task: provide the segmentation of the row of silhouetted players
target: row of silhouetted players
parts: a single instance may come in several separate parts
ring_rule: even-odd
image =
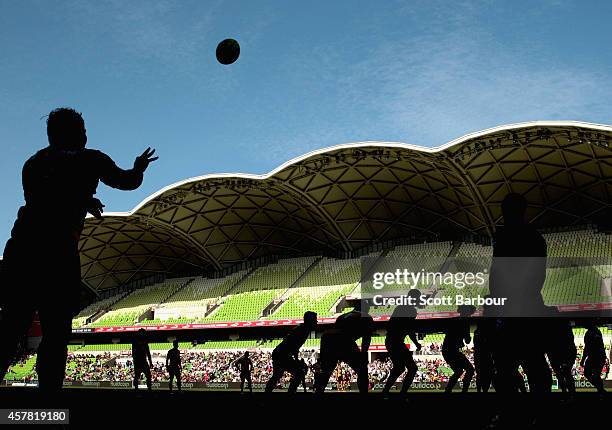
[[[526,319],[470,318],[475,309],[471,306],[458,307],[459,317],[448,320],[441,352],[452,372],[444,391],[451,392],[462,376],[462,391],[467,392],[475,372],[477,391],[488,392],[492,385],[497,392],[525,392],[526,388],[519,367],[525,372],[530,391],[541,393],[550,392],[552,388],[552,368],[563,392],[576,392],[572,372],[577,352],[571,326],[567,320],[559,318],[536,321]],[[334,370],[339,362],[344,362],[356,372],[358,390],[366,394],[370,387],[368,373],[368,352],[374,330],[373,318],[369,314],[369,303],[363,299],[352,311],[340,315],[332,326],[322,333],[319,356],[315,369],[314,389],[318,394],[324,391]],[[399,393],[405,394],[409,389],[417,372],[417,365],[406,342],[407,336],[418,350],[422,349],[417,336],[418,327],[416,306],[397,306],[388,323],[385,344],[392,366],[382,392],[388,394],[401,374],[406,373]],[[286,371],[291,375],[288,391],[294,393],[304,381],[309,367],[299,357],[299,351],[317,326],[317,315],[313,312],[305,312],[302,323],[293,329],[272,352],[273,373],[266,385],[266,392],[274,391]],[[584,338],[584,351],[581,361],[586,379],[600,392],[605,392],[600,374],[606,362],[605,348],[601,332],[594,321],[589,325]],[[145,330],[141,329],[133,345],[134,387],[138,388],[140,376],[144,374],[149,390],[151,386],[151,371],[152,361]],[[174,378],[180,391],[181,387],[181,360],[176,339],[173,347],[166,355],[166,365],[170,377],[169,386],[172,391]],[[241,392],[245,385],[252,391],[251,374],[253,366],[248,351],[232,364],[240,372]],[[474,321],[476,325],[473,339],[474,366],[461,350],[471,342],[470,327]],[[523,343],[528,330],[536,330],[543,335],[538,342]],[[416,289],[409,294],[420,294]],[[361,338],[361,347],[356,343]]]

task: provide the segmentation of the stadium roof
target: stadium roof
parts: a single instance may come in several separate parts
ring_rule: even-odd
[[[529,202],[528,218],[538,226],[608,224],[612,218],[612,126],[569,121],[538,121],[497,127],[464,136],[435,149],[394,142],[362,142],[340,145],[311,152],[287,162],[265,175],[239,174],[213,174],[188,179],[169,186],[151,195],[128,213],[105,213],[102,220],[87,218],[80,243],[83,282],[95,289],[112,288],[156,273],[177,274],[195,270],[218,270],[246,260],[276,254],[321,251],[350,251],[372,243],[405,237],[429,235],[456,236],[467,234],[491,235],[500,221],[500,202],[511,191],[523,194]]]

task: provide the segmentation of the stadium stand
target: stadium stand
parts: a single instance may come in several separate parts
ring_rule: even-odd
[[[602,257],[612,255],[612,235],[600,232],[593,229],[549,233],[545,234],[544,236],[548,246],[548,253],[549,257],[564,257],[568,258],[587,257]]]
[[[167,298],[188,282],[192,278],[178,278],[167,280],[161,283],[133,291],[125,297],[112,305],[109,310],[98,319],[87,326],[92,327],[98,327],[124,325],[132,325],[138,322],[138,318],[142,316],[144,312],[161,303]]]
[[[81,310],[74,319],[73,317],[72,326],[73,328],[77,328],[82,326],[88,322],[86,321],[99,312],[105,310],[111,306],[123,297],[126,293],[121,293],[111,297],[95,302]]]
[[[155,311],[155,320],[144,321],[140,324],[177,323],[182,323],[195,322],[204,319],[208,313],[230,289],[246,275],[247,271],[242,270],[223,278],[211,279],[200,277],[195,279],[183,288],[178,291],[162,304]]]
[[[273,319],[294,318],[302,316],[308,310],[316,312],[321,317],[333,316],[336,312],[332,307],[343,296],[354,290],[360,280],[363,260],[361,258],[345,259],[322,258],[300,281],[295,287],[289,289],[279,298],[280,304],[272,314],[267,317]],[[363,258],[375,258],[380,253],[372,253]]]
[[[260,318],[264,309],[275,299],[280,297],[300,276],[314,261],[316,257],[306,257],[301,258],[281,260],[277,263],[259,268],[222,298],[219,308],[209,316],[207,320],[232,321],[242,321],[255,320]]]
[[[558,257],[558,264],[566,267],[556,267],[548,268],[543,295],[546,304],[571,304],[609,302],[612,298],[608,295],[602,294],[602,281],[612,275],[612,235],[604,233],[591,229],[550,233],[544,235],[547,242],[549,257]]]
[[[448,242],[435,242],[396,246],[396,247],[387,252],[382,263],[376,266],[375,270],[378,272],[395,272],[398,268],[416,272],[423,270],[429,272],[437,272],[441,270],[453,249],[453,243]],[[367,286],[362,286],[361,291],[362,295],[367,297],[377,294],[382,294],[388,296],[394,296],[405,294],[408,288],[406,285],[389,284],[380,290],[376,290]],[[374,306],[371,310],[371,315],[391,315],[395,306]],[[419,289],[423,293],[434,289],[434,285],[427,282],[422,282],[411,287]]]
[[[481,271],[485,273],[485,284],[481,286],[467,286],[460,292],[466,296],[486,295],[488,291],[488,270],[492,256],[492,246],[466,242],[450,242],[446,241],[395,246],[385,251],[372,253],[359,258],[339,259],[324,257],[308,257],[285,259],[250,271],[242,270],[221,278],[184,278],[172,279],[135,291],[124,297],[115,296],[93,304],[82,310],[73,321],[73,327],[97,327],[123,325],[146,325],[190,323],[216,321],[245,321],[250,320],[300,318],[306,310],[316,311],[321,317],[333,317],[337,312],[335,306],[345,296],[366,296],[375,292],[360,284],[364,262],[375,265],[364,270],[392,271],[401,266],[435,272],[440,270]],[[610,296],[602,293],[602,280],[612,278],[612,264],[608,264],[612,249],[612,235],[591,229],[545,234],[549,256],[562,258],[553,259],[559,267],[549,267],[542,295],[547,305],[558,305],[610,302]],[[423,283],[417,286],[427,294],[438,297],[457,293],[453,285]],[[405,285],[386,285],[383,292],[391,296],[405,293]],[[393,306],[374,306],[371,311],[372,315],[391,315]],[[428,306],[423,312],[454,311],[454,306]],[[105,311],[102,316],[87,324],[88,318]],[[590,264],[588,258],[601,257]]]

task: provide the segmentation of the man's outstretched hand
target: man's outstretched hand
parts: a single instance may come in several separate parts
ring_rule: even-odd
[[[100,219],[102,218],[102,214],[104,206],[100,200],[92,197],[88,203],[87,208],[87,212],[94,216],[95,218]]]
[[[158,159],[158,157],[153,157],[154,153],[155,153],[155,149],[151,150],[149,146],[142,154],[135,159],[134,164],[134,169],[143,172],[147,169],[150,163]]]

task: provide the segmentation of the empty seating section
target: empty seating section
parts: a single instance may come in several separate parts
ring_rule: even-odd
[[[79,316],[72,318],[72,327],[73,329],[81,327],[86,324],[88,317],[77,317]]]
[[[548,257],[565,257],[569,258],[584,257],[608,257],[612,256],[612,235],[592,230],[580,230],[576,231],[549,233],[544,235],[548,246]]]
[[[432,243],[425,243],[397,246],[388,252],[385,257],[375,269],[376,272],[387,273],[395,273],[398,269],[403,272],[405,270],[414,273],[422,271],[427,272],[439,272],[450,253],[452,248],[452,242],[434,242]],[[423,278],[417,285],[387,284],[381,289],[368,288],[370,286],[362,286],[362,294],[369,297],[380,294],[384,296],[396,296],[405,294],[412,287],[422,290],[430,290],[433,286]],[[374,306],[371,310],[372,315],[389,315],[393,312],[394,306]]]
[[[72,326],[74,328],[78,328],[85,324],[87,319],[94,315],[96,313],[107,308],[115,302],[119,300],[126,293],[120,293],[120,294],[95,302],[80,311],[74,319],[73,317]]]
[[[131,351],[131,344],[100,344],[98,345],[85,345],[73,352],[83,353],[98,352],[114,352]]]
[[[360,285],[362,270],[370,271],[371,267],[362,268],[362,264],[377,262],[374,271],[384,273],[406,269],[410,271],[439,272],[444,267],[449,271],[484,272],[486,283],[481,286],[467,286],[460,290],[451,285],[440,285],[426,280],[419,283],[416,287],[437,297],[460,293],[467,296],[484,295],[488,293],[488,274],[493,247],[464,242],[453,248],[453,242],[434,242],[397,246],[388,251],[383,258],[378,259],[380,251],[361,258],[345,259],[310,257],[287,259],[253,270],[250,274],[243,270],[222,278],[188,278],[172,279],[131,293],[117,301],[117,296],[94,303],[81,311],[73,321],[73,328],[84,326],[88,318],[102,310],[108,311],[87,327],[126,325],[169,324],[215,321],[239,321],[260,319],[267,308],[267,319],[300,318],[306,310],[316,311],[321,318],[336,315],[335,305],[346,295],[369,297],[375,294],[394,296],[406,293],[407,286],[393,283],[380,290],[372,289],[370,283]],[[542,295],[548,305],[608,302],[612,299],[604,293],[604,279],[612,278],[612,235],[591,230],[576,231],[545,234],[549,258],[549,264]],[[390,315],[393,311],[392,305],[371,308],[372,315]],[[454,306],[431,306],[422,311],[454,311]],[[149,309],[153,310],[154,318],[136,322]],[[600,257],[590,265],[588,257]],[[452,251],[456,258],[448,261]]]
[[[442,343],[444,339],[444,334],[440,333],[436,333],[432,334],[426,334],[422,340],[420,340],[421,345],[430,344],[442,344]]]
[[[612,235],[590,230],[551,233],[544,235],[547,242],[549,257],[558,257],[553,263],[560,267],[550,267],[547,271],[547,276],[543,292],[544,302],[550,305],[610,302],[611,296],[602,295],[602,281],[612,275]]]
[[[315,312],[321,317],[328,317],[334,315],[333,305],[343,296],[352,291],[360,280],[362,269],[362,260],[358,258],[341,260],[342,259],[322,258],[304,277],[296,287],[292,288],[283,296],[284,302],[269,318],[278,319],[299,317],[309,310]]]
[[[211,279],[207,278],[196,278],[186,286],[180,290],[157,308],[155,312],[155,319],[151,321],[147,321],[142,323],[162,324],[160,323],[173,323],[178,324],[183,323],[196,322],[204,318],[210,306],[217,302],[241,279],[246,275],[247,271],[243,270],[227,276],[228,277]]]
[[[316,288],[321,286],[342,285],[346,285],[350,284],[354,286],[359,282],[361,275],[361,264],[362,260],[360,258],[344,259],[322,258],[304,277],[300,282],[298,287],[305,288],[311,287]]]
[[[493,253],[493,246],[484,245],[473,243],[462,243],[456,255],[456,260],[472,260],[480,266],[488,268],[490,266]]]
[[[131,292],[131,293],[111,306],[110,310],[100,317],[100,318],[87,326],[91,327],[126,325],[133,325],[142,314],[151,307],[160,303],[184,284],[188,282],[189,278],[178,278],[169,280]]]
[[[263,309],[275,299],[281,296],[304,272],[314,261],[316,257],[299,258],[282,260],[275,264],[259,268],[233,289],[224,299],[220,307],[206,319],[212,320],[235,321],[260,319]]]
[[[461,243],[454,258],[448,264],[447,270],[455,273],[459,272],[468,273],[482,273],[485,281],[482,285],[466,285],[462,288],[458,288],[458,284],[446,284],[436,285],[434,297],[453,297],[458,294],[468,297],[485,296],[488,292],[488,272],[492,261],[493,247],[474,243]],[[455,311],[457,306],[449,305],[437,305],[433,306],[429,306],[424,310],[429,312],[448,311]]]
[[[258,341],[254,340],[239,340],[233,341],[229,340],[227,341],[209,341],[202,344],[198,344],[196,347],[192,348],[198,350],[219,349],[223,350],[228,349],[245,349],[256,348],[258,345]]]
[[[385,257],[375,269],[376,272],[387,273],[395,273],[398,269],[402,272],[406,270],[411,273],[417,273],[422,271],[429,272],[438,272],[446,260],[452,248],[452,242],[436,242],[397,246],[388,252]],[[372,289],[367,292],[371,294],[381,294],[394,292],[405,294],[408,289],[413,288],[424,289],[432,286],[427,282],[420,282],[416,285],[394,284],[387,284],[380,290]],[[362,292],[366,293],[366,286],[362,286]]]
[[[301,316],[307,311],[312,311],[317,313],[319,317],[330,317],[335,313],[332,308],[339,298],[347,294],[355,287],[352,283],[347,285],[339,285],[312,287],[303,287],[295,288],[284,303],[269,318],[274,319],[295,318]]]
[[[566,267],[564,268],[548,268],[542,296],[546,304],[550,305],[588,303],[595,303],[603,301],[609,301],[610,297],[601,296],[601,284],[602,278],[599,272],[593,267]]]
[[[149,347],[151,351],[161,351],[165,352],[173,348],[173,344],[171,342],[167,342],[165,343],[151,343],[150,342]],[[179,342],[179,349],[183,350],[192,348],[192,346],[191,342]]]
[[[385,343],[385,337],[383,336],[372,336],[371,341],[371,345],[384,345]]]
[[[125,344],[110,344],[88,345],[73,347],[74,348],[68,351],[81,353],[105,351],[114,352],[131,351],[133,345],[124,343]],[[173,347],[172,342],[165,342],[163,343],[149,343],[149,347],[151,351],[167,351]],[[179,342],[179,349],[183,350],[188,349],[193,349],[194,347],[191,342]]]
[[[550,264],[569,267],[549,267],[543,288],[542,295],[546,304],[551,305],[590,303],[610,301],[610,297],[601,296],[601,280],[612,275],[612,236],[592,230],[580,230],[567,232],[549,233],[543,235],[547,243],[547,251]],[[457,255],[458,262],[465,261],[462,270],[469,270],[470,263],[475,263],[479,270],[490,266],[492,255],[493,246],[483,246],[471,243],[463,243]],[[466,288],[461,293],[465,295],[486,294],[488,289]],[[611,264],[591,265],[587,257],[599,257],[592,262],[605,263],[609,260]],[[435,310],[448,310],[447,307],[439,307]],[[488,288],[488,275],[486,275],[487,281]]]
[[[303,346],[303,348],[320,348],[320,339],[314,338],[310,338],[308,339],[307,339]]]

